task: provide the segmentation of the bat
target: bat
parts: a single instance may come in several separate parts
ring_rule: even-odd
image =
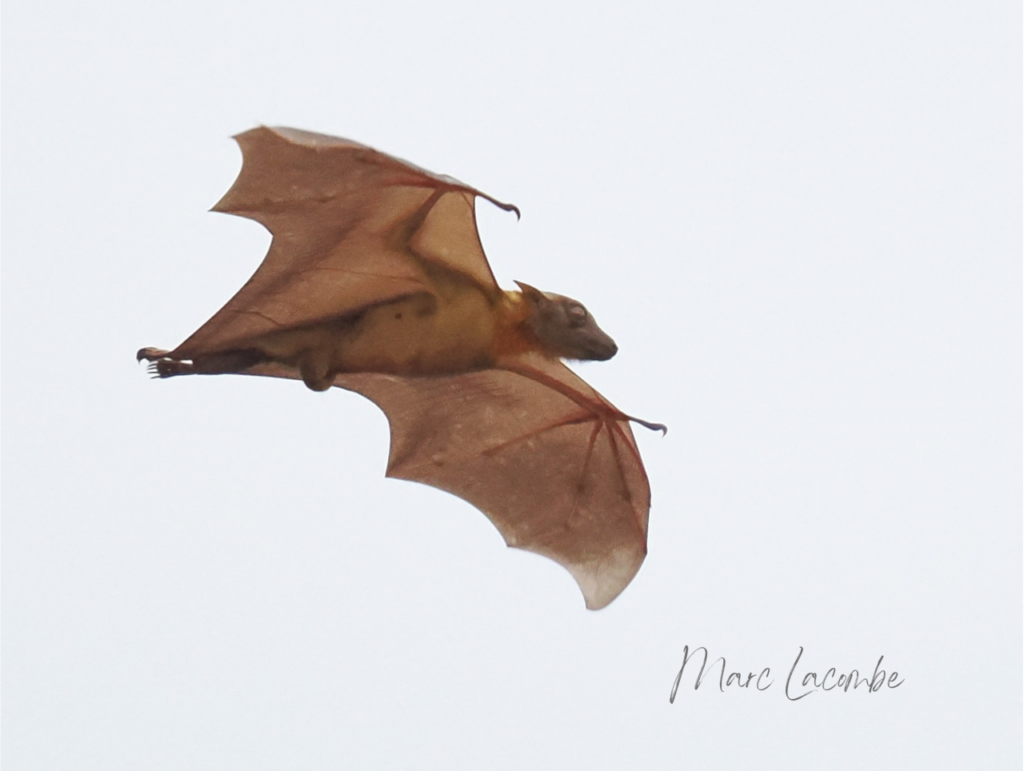
[[[563,364],[561,360],[608,360],[618,349],[580,302],[517,282],[519,291],[500,290],[486,259],[476,225],[475,202],[477,196],[519,216],[519,211],[449,176],[438,175],[353,141],[289,128],[258,127],[236,136],[244,160],[237,180],[212,210],[254,219],[272,232],[271,248],[252,278],[211,318],[174,350],[143,348],[137,355],[159,379],[192,374],[245,374],[298,379],[315,392],[335,386],[361,394],[379,406],[389,420],[391,443],[386,476],[417,481],[451,492],[482,510],[510,546],[545,555],[564,566],[577,582],[590,609],[604,608],[628,586],[646,557],[650,487],[629,422],[665,433],[665,427],[623,414]]]

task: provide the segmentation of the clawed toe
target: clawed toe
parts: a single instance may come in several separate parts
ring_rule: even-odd
[[[147,366],[147,370],[152,378],[157,379],[167,378],[184,374],[190,374],[194,371],[191,362],[186,362],[163,358],[153,361]]]

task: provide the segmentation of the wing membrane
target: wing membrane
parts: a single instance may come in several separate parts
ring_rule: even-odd
[[[169,356],[178,359],[246,346],[247,342],[273,331],[311,324],[353,313],[371,303],[384,302],[431,289],[428,272],[432,269],[458,272],[488,292],[500,292],[488,264],[477,232],[473,203],[478,195],[503,208],[514,209],[450,177],[432,174],[409,163],[348,140],[291,129],[259,127],[235,137],[243,151],[243,166],[237,180],[213,210],[247,217],[263,224],[274,235],[269,252],[257,271],[229,302]]]

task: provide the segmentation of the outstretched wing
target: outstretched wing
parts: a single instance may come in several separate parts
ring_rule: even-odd
[[[637,573],[645,556],[650,494],[647,478],[627,419],[562,363],[531,355],[516,362],[516,371],[496,369],[437,378],[403,378],[364,374],[339,376],[335,384],[360,393],[373,401],[386,413],[392,431],[388,476],[417,481],[452,492],[484,511],[510,546],[542,554],[565,566],[577,581],[590,609],[602,608],[618,596]]]
[[[438,377],[406,377],[367,373],[338,375],[334,385],[360,393],[378,405],[390,420],[391,444],[387,476],[425,483],[455,494],[481,509],[498,529],[508,545],[544,555],[566,567],[579,584],[589,609],[601,609],[617,597],[633,579],[645,558],[650,492],[647,477],[627,418],[563,364],[533,353],[501,363],[502,368]],[[261,364],[249,370],[248,374],[297,377],[296,373],[279,364]]]
[[[243,152],[243,166],[237,180],[213,210],[251,218],[263,224],[274,235],[270,250],[255,274],[220,311],[168,356],[177,360],[240,347],[271,332],[320,322],[356,312],[363,307],[430,290],[429,272],[434,269],[459,272],[491,294],[500,292],[485,257],[476,226],[473,200],[480,195],[505,210],[519,211],[452,178],[431,173],[399,159],[349,140],[287,128],[260,127],[235,136]]]

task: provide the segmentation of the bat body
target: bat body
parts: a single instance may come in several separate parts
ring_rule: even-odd
[[[475,223],[474,202],[479,195],[505,210],[519,211],[449,177],[437,175],[348,140],[289,129],[259,127],[236,137],[243,151],[243,168],[234,185],[213,209],[257,219],[274,234],[270,251],[255,274],[219,312],[175,350],[141,349],[137,358],[149,360],[156,376],[239,373],[300,379],[313,391],[337,386],[358,392],[377,403],[388,417],[393,437],[387,475],[427,483],[465,498],[486,513],[510,545],[541,553],[563,564],[578,581],[590,608],[604,607],[628,585],[645,557],[650,490],[628,421],[664,431],[664,427],[625,416],[565,367],[559,359],[608,360],[618,349],[579,302],[519,283],[520,292],[499,289],[482,250]]]

